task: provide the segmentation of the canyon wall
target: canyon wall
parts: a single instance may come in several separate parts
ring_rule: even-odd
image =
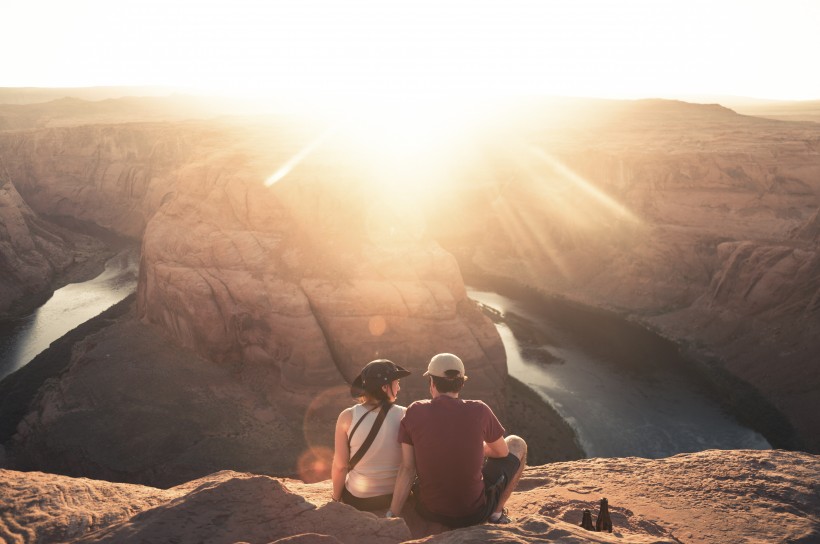
[[[439,221],[442,237],[452,236],[447,244],[484,273],[510,278],[541,290],[626,315],[679,342],[706,364],[754,386],[789,419],[799,440],[790,446],[820,451],[820,421],[814,409],[820,399],[820,369],[815,365],[820,348],[820,245],[816,234],[820,199],[820,124],[790,123],[741,116],[718,106],[646,101],[607,106],[592,119],[571,126],[532,122],[517,145],[491,149],[486,171],[472,179],[474,208],[464,212],[458,229]]]
[[[352,380],[366,362],[376,358],[390,358],[417,374],[402,385],[413,399],[424,397],[427,391],[421,376],[431,355],[445,350],[460,354],[470,371],[471,393],[500,408],[505,392],[494,384],[505,382],[506,368],[503,347],[493,325],[468,301],[456,260],[429,237],[404,228],[397,215],[386,218],[370,190],[372,181],[332,149],[306,158],[284,177],[269,186],[265,183],[287,159],[308,143],[282,130],[273,140],[254,133],[250,144],[230,142],[238,152],[210,155],[206,161],[185,164],[178,172],[175,196],[155,214],[145,231],[138,299],[140,317],[163,326],[184,346],[208,358],[235,366],[275,396],[303,405],[322,390]]]
[[[726,108],[661,101],[579,103],[558,113],[539,110],[486,135],[430,207],[411,206],[380,197],[383,180],[355,161],[344,144],[322,137],[324,127],[276,118],[195,122],[73,126],[0,133],[0,155],[20,197],[7,188],[4,225],[26,225],[26,207],[41,217],[72,217],[144,240],[137,315],[181,346],[227,370],[267,403],[309,411],[311,400],[334,391],[337,399],[364,363],[376,357],[390,357],[415,372],[402,386],[410,399],[427,395],[420,376],[431,354],[450,350],[464,357],[471,379],[465,392],[499,407],[505,370],[503,347],[493,326],[467,299],[454,252],[462,265],[633,318],[682,344],[707,365],[754,387],[787,417],[792,427],[780,445],[817,451],[820,338],[818,250],[820,195],[820,131],[817,124],[781,122],[740,116]],[[32,419],[32,438],[52,432]]]
[[[400,212],[386,214],[371,190],[373,182],[330,148],[324,155],[306,159],[274,184],[265,183],[317,135],[309,125],[202,124],[86,126],[1,135],[14,160],[8,161],[32,208],[45,215],[64,215],[99,224],[121,234],[143,237],[137,307],[116,325],[75,344],[61,374],[42,385],[6,446],[9,466],[167,486],[223,468],[314,478],[299,467],[304,458],[316,457],[326,471],[333,424],[340,410],[352,403],[347,386],[369,360],[388,357],[414,372],[402,384],[402,403],[429,395],[422,374],[431,355],[445,350],[460,354],[470,371],[469,395],[484,399],[504,416],[506,371],[504,348],[492,322],[468,299],[455,258],[427,236],[402,225]]]
[[[203,127],[141,124],[142,125],[89,125],[38,130],[0,131],[0,231],[0,262],[4,272],[0,278],[0,315],[19,316],[35,308],[50,296],[55,289],[70,282],[88,279],[101,272],[106,256],[113,254],[102,243],[71,231],[82,230],[96,235],[102,228],[123,237],[140,238],[148,220],[164,200],[172,196],[175,179],[173,173],[178,165],[190,160],[197,146],[207,147],[209,131]]]
[[[90,237],[72,232],[40,218],[26,203],[19,194],[15,185],[0,163],[0,318],[20,316],[45,301],[56,286],[101,269],[100,254],[106,252],[103,244]]]
[[[331,145],[316,157],[308,157],[273,187],[264,183],[319,134],[311,124],[268,119],[262,122],[143,123],[65,127],[0,133],[0,153],[25,202],[42,217],[68,217],[100,226],[126,236],[144,238],[138,301],[140,319],[159,324],[183,346],[209,359],[227,364],[267,391],[305,406],[315,392],[352,380],[366,361],[387,356],[420,375],[431,355],[444,350],[458,353],[470,368],[472,393],[499,407],[505,393],[495,385],[507,375],[503,347],[492,324],[468,301],[456,261],[430,238],[410,232],[394,219],[387,219],[369,189],[378,183]],[[427,394],[421,378],[407,389],[415,398]]]
[[[122,235],[137,238],[141,237],[147,222],[163,201],[173,193],[175,181],[174,173],[180,165],[193,160],[197,148],[207,148],[207,141],[214,133],[199,125],[143,124],[123,124],[119,125],[90,125],[0,133],[0,155],[21,196],[34,211],[43,216],[65,217],[93,223]]]

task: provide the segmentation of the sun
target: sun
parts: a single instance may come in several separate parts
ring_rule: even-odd
[[[339,134],[356,150],[361,151],[361,158],[379,181],[382,192],[393,198],[414,201],[429,197],[440,187],[447,183],[469,138],[471,130],[477,120],[472,110],[449,100],[412,97],[398,94],[379,99],[348,103],[337,123]]]
[[[371,193],[374,199],[387,201],[393,206],[421,206],[436,198],[437,193],[446,188],[457,169],[467,160],[476,136],[488,111],[487,104],[463,99],[449,99],[442,95],[434,98],[394,92],[376,96],[369,94],[365,97],[350,97],[314,104],[304,103],[301,109],[320,117],[322,126],[327,127],[267,179],[266,185],[271,186],[285,176],[303,160],[314,153],[321,153],[326,145],[343,149],[346,156],[356,162],[372,181]]]

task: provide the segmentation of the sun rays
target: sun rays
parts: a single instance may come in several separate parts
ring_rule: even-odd
[[[332,127],[327,129],[317,137],[311,141],[293,156],[288,159],[270,176],[265,181],[265,186],[270,187],[278,182],[288,175],[296,167],[304,160],[313,153],[335,132],[335,128]]]
[[[506,147],[501,160],[511,168],[511,173],[499,189],[492,203],[493,216],[501,232],[504,245],[512,249],[531,277],[555,271],[560,277],[568,279],[576,273],[570,264],[572,254],[586,249],[594,242],[616,238],[632,231],[642,222],[634,213],[603,189],[608,180],[591,180],[581,175],[541,147],[533,144],[518,141]]]
[[[345,109],[343,115],[329,116],[325,129],[280,165],[263,183],[270,188],[290,175],[302,164],[318,163],[328,189],[361,194],[365,228],[371,242],[385,249],[401,250],[407,242],[412,243],[427,235],[429,213],[439,213],[442,199],[456,206],[476,205],[465,195],[482,185],[492,187],[487,210],[466,210],[467,214],[486,214],[481,218],[498,231],[494,238],[504,238],[534,275],[548,267],[567,279],[574,273],[567,256],[589,244],[589,240],[614,239],[642,224],[639,218],[611,192],[615,181],[605,169],[588,167],[584,171],[601,171],[598,180],[568,165],[567,159],[538,144],[534,137],[527,141],[504,131],[494,131],[494,125],[477,116],[470,117],[471,110],[422,101],[392,99]],[[341,156],[347,164],[332,162]],[[342,172],[345,167],[356,173]],[[479,245],[487,240],[474,240]]]

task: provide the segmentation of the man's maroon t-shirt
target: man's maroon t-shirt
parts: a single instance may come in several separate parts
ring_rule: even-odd
[[[485,507],[484,485],[482,478],[484,455],[483,442],[492,443],[504,435],[504,429],[490,408],[483,401],[458,399],[445,395],[441,395],[432,400],[415,401],[408,408],[399,428],[399,442],[414,446],[416,466],[419,479],[420,500],[426,509],[432,513],[453,517],[466,517]]]

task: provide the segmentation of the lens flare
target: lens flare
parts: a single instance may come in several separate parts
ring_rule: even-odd
[[[310,449],[325,447],[332,449],[334,444],[334,435],[335,423],[341,411],[353,405],[355,401],[351,398],[349,385],[344,384],[331,387],[320,391],[314,396],[306,410],[303,421],[303,431],[306,443]],[[340,382],[344,383],[344,378],[340,377]]]
[[[285,177],[306,158],[310,155],[326,141],[336,130],[332,127],[328,129],[290,158],[265,181],[265,187],[271,187]]]
[[[307,483],[316,483],[330,478],[333,455],[333,451],[329,448],[325,447],[313,447],[303,452],[299,457],[297,464],[297,472],[300,479]]]
[[[377,337],[382,336],[386,332],[387,328],[387,323],[384,317],[380,315],[370,317],[368,324],[368,328],[371,335]]]

